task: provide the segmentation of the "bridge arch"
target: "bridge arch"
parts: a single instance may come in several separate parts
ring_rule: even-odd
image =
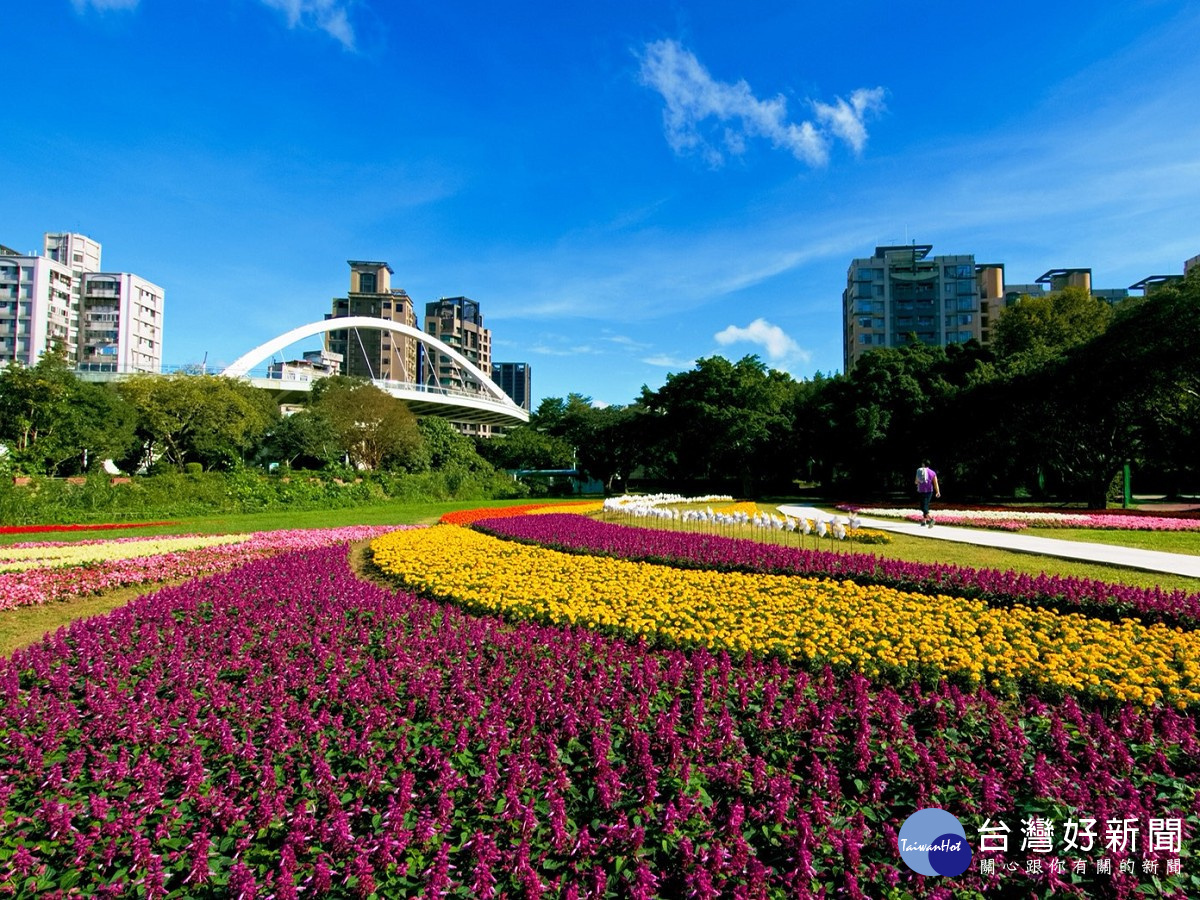
[[[228,377],[247,378],[250,370],[294,343],[319,334],[356,328],[387,331],[413,338],[452,359],[498,403],[520,409],[492,380],[462,354],[435,337],[408,325],[381,318],[362,316],[350,316],[321,320],[296,327],[248,351],[224,369],[221,374]]]

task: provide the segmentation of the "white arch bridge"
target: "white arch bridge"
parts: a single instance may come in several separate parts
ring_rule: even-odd
[[[489,377],[457,350],[442,341],[411,326],[380,318],[361,316],[350,316],[323,320],[302,325],[256,347],[239,358],[220,373],[225,376],[245,379],[255,387],[271,392],[280,403],[300,400],[311,390],[315,377],[268,377],[250,374],[260,365],[290,345],[313,336],[334,331],[379,330],[410,338],[427,348],[427,365],[419,367],[430,376],[414,383],[373,378],[374,384],[405,403],[417,416],[437,416],[459,422],[496,425],[512,425],[529,422],[529,413],[507,396]],[[456,374],[466,387],[460,389],[439,385],[437,377],[437,353],[449,358]]]

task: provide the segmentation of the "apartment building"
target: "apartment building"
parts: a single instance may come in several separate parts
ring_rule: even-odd
[[[68,361],[76,365],[78,350],[78,320],[77,277],[70,268],[54,260],[36,254],[25,254],[0,245],[0,364],[15,362],[31,366],[58,341],[63,345]]]
[[[325,339],[325,347],[328,352],[342,356],[341,373],[358,377],[406,382],[419,382],[418,355],[418,340],[394,332],[371,329],[347,329],[328,332]],[[355,316],[364,316],[385,319],[414,328],[418,327],[412,300],[404,290],[391,288],[391,276],[395,273],[388,263],[380,261],[348,260],[351,278],[347,297],[333,299],[331,313],[325,315],[327,320]]]
[[[479,303],[463,296],[444,298],[425,304],[424,331],[456,350],[490,379],[492,373],[491,350],[491,332],[484,325]],[[447,355],[438,353],[435,360],[429,360],[429,366],[436,375],[436,382],[442,388],[461,391],[474,389],[460,365]],[[491,426],[456,423],[455,427],[466,435],[491,436]]]
[[[843,297],[844,341],[844,364],[847,371],[866,353],[878,348],[904,346],[912,335],[926,344],[943,345],[990,338],[991,319],[1003,305],[1003,266],[999,264],[977,265],[973,254],[931,256],[932,245],[914,244],[876,247],[873,256],[852,260]]]
[[[163,288],[133,273],[102,273],[100,243],[76,233],[44,233],[42,254],[20,254],[8,248],[0,248],[0,362],[17,361],[30,366],[53,344],[61,341],[68,361],[81,371],[154,373],[161,371],[165,296]]]
[[[77,368],[81,371],[139,373],[156,373],[161,371],[163,354],[163,320],[165,301],[163,288],[131,273],[112,273],[96,272],[81,274],[79,314]]]
[[[932,244],[915,244],[876,247],[873,256],[851,260],[843,297],[844,371],[849,371],[864,354],[881,347],[904,347],[914,335],[920,342],[941,346],[975,340],[986,346],[992,342],[1001,313],[1025,296],[1041,296],[1074,287],[1113,304],[1128,298],[1130,289],[1118,288],[1097,289],[1092,286],[1092,269],[1083,267],[1050,269],[1032,283],[1007,283],[1004,263],[978,263],[973,254],[931,256]],[[1155,276],[1131,287],[1143,289],[1169,276]]]

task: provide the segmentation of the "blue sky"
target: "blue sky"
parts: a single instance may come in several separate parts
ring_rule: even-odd
[[[499,359],[532,363],[535,399],[578,391],[604,403],[625,403],[701,356],[755,354],[798,377],[841,369],[840,297],[849,261],[881,244],[911,241],[1005,265],[1009,282],[1032,281],[1051,267],[1090,266],[1095,287],[1125,287],[1146,275],[1178,272],[1200,249],[1200,53],[1200,2],[818,3],[455,3],[423,4],[363,0],[9,0],[4,4],[6,137],[0,144],[0,242],[24,251],[39,247],[43,230],[78,230],[103,243],[105,269],[137,272],[167,289],[165,362],[226,362],[290,328],[319,319],[348,287],[347,259],[386,259],[418,306],[445,295],[479,300]]]

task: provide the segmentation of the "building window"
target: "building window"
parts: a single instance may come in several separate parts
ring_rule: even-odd
[[[359,290],[363,293],[375,293],[377,282],[375,273],[360,273],[359,278]]]

